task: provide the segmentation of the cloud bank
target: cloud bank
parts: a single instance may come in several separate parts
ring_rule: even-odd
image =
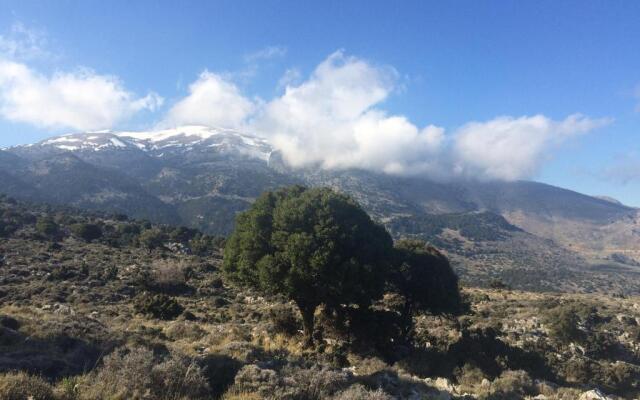
[[[195,82],[189,86],[189,94],[174,105],[160,124],[162,126],[176,126],[188,124],[203,125],[217,127],[231,127],[240,128],[246,120],[255,110],[254,102],[244,97],[236,85],[229,80],[220,75],[204,71]]]
[[[579,114],[574,114],[561,121],[554,121],[542,115],[515,118],[511,117],[500,117],[484,122],[470,122],[456,131],[453,146],[454,173],[463,176],[490,179],[515,180],[534,176],[547,157],[549,151],[571,137],[591,131],[609,123],[609,119],[591,119]]]
[[[69,73],[56,73],[49,77],[40,74],[21,63],[0,60],[0,115],[9,120],[28,123],[45,128],[71,128],[79,130],[87,130],[106,129],[144,109],[153,110],[162,104],[162,98],[153,93],[140,98],[127,91],[116,78],[97,74],[90,70],[84,69]]]
[[[281,152],[285,161],[294,167],[317,167],[327,169],[357,168],[393,174],[422,175],[438,179],[458,178],[515,180],[533,177],[556,146],[576,136],[589,132],[608,123],[609,119],[593,119],[576,113],[561,120],[553,120],[543,115],[523,116],[502,116],[486,121],[474,121],[449,131],[434,125],[418,126],[403,115],[393,115],[383,108],[384,102],[399,88],[398,73],[391,67],[373,63],[338,51],[325,58],[306,79],[297,69],[289,69],[277,84],[283,93],[269,100],[247,97],[229,75],[204,70],[190,86],[187,94],[172,105],[157,125],[167,127],[192,124],[239,129],[265,137]],[[0,36],[0,115],[8,120],[27,123],[44,128],[68,128],[85,131],[112,128],[143,110],[157,110],[164,100],[154,92],[140,98],[127,90],[116,77],[98,74],[88,69],[44,75],[13,58],[42,52],[42,38],[17,25],[10,36]],[[249,63],[283,56],[287,49],[275,46],[266,48],[245,57]]]
[[[358,168],[393,174],[422,175],[440,179],[459,178],[514,180],[534,177],[553,149],[565,141],[610,123],[609,119],[592,119],[577,113],[557,121],[541,115],[513,117],[504,115],[487,121],[471,122],[448,133],[444,128],[432,125],[418,126],[402,115],[391,115],[380,107],[397,87],[397,73],[391,67],[379,66],[339,51],[331,55],[316,67],[307,79],[298,84],[286,83],[283,94],[269,101],[254,101],[244,96],[236,85],[216,74],[205,72],[191,86],[189,94],[170,110],[164,123],[240,127],[265,137],[282,153],[285,161],[294,167],[314,166],[329,169]]]

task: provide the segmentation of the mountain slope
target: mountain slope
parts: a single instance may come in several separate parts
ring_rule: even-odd
[[[0,152],[0,182],[3,191],[13,196],[130,214],[137,217],[192,226],[210,233],[225,234],[231,231],[236,213],[247,208],[261,192],[287,185],[331,186],[354,197],[377,219],[385,223],[396,237],[410,235],[420,236],[446,249],[462,272],[476,282],[491,276],[509,276],[510,282],[521,287],[545,289],[562,286],[554,283],[554,277],[590,270],[607,270],[610,275],[634,273],[640,258],[640,215],[638,210],[613,202],[536,182],[478,182],[472,181],[438,182],[419,177],[400,177],[360,170],[331,171],[311,168],[296,170],[288,168],[280,155],[265,140],[232,130],[191,126],[145,132],[96,132],[61,136],[30,145],[13,147]],[[545,270],[550,274],[545,284],[539,279]]]

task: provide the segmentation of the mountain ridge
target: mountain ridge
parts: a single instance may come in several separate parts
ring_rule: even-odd
[[[11,147],[0,151],[0,183],[7,194],[22,198],[127,214],[152,221],[190,226],[214,234],[227,234],[232,230],[236,213],[247,208],[260,193],[287,185],[329,186],[351,195],[375,218],[386,225],[396,237],[407,235],[419,236],[446,247],[456,260],[460,271],[470,271],[470,267],[494,271],[527,271],[523,280],[531,281],[537,272],[565,265],[567,271],[603,265],[626,270],[640,260],[640,210],[631,207],[546,184],[532,181],[501,182],[497,181],[436,181],[421,177],[389,175],[360,169],[330,170],[315,168],[293,169],[287,166],[281,154],[264,139],[228,129],[188,126],[180,128],[143,132],[90,132],[53,137],[34,144]],[[473,225],[487,231],[479,239],[459,225],[462,217],[466,227]],[[437,223],[442,229],[435,235],[428,224]],[[518,285],[517,272],[511,272],[512,282]],[[548,256],[536,255],[536,248]],[[522,232],[511,230],[512,225]]]

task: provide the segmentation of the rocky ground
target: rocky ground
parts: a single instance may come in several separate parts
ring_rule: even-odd
[[[4,234],[0,242],[0,399],[204,399],[213,398],[236,399],[524,399],[633,399],[640,395],[640,298],[587,294],[544,293],[465,287],[463,291],[471,306],[468,314],[453,319],[424,315],[417,318],[413,344],[399,343],[393,329],[393,297],[387,296],[364,320],[350,320],[347,328],[319,311],[315,348],[303,347],[300,321],[294,306],[282,299],[261,297],[225,282],[219,271],[221,253],[214,245],[194,254],[198,237],[185,240],[171,228],[105,216],[71,214],[67,211],[43,209],[1,201]],[[100,225],[103,236],[88,242],[71,231],[79,222]],[[145,246],[144,231],[165,232],[161,246]],[[48,237],[39,221],[51,216],[59,228],[56,234]],[[124,241],[123,235],[139,225],[141,229]]]

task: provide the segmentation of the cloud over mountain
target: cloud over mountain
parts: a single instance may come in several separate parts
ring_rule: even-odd
[[[514,180],[533,176],[544,162],[549,150],[575,135],[585,133],[609,123],[609,119],[591,119],[579,114],[574,114],[561,121],[554,121],[542,115],[518,117],[500,117],[484,122],[471,122],[458,129],[455,134],[453,146],[454,173],[463,176],[491,179]]]
[[[381,65],[337,51],[321,62],[305,80],[297,69],[289,69],[277,85],[284,91],[271,99],[265,100],[245,95],[230,76],[204,70],[190,86],[187,94],[172,105],[157,125],[163,127],[198,125],[240,129],[266,138],[283,154],[284,160],[294,167],[315,166],[327,169],[359,168],[387,173],[409,175],[425,175],[435,179],[468,178],[514,180],[533,177],[555,147],[574,136],[591,131],[608,123],[609,119],[592,119],[577,113],[557,122],[543,115],[525,116],[502,116],[486,121],[474,121],[452,129],[432,125],[418,126],[404,115],[390,113],[384,109],[384,102],[399,88],[397,71],[389,66]],[[0,117],[45,128],[66,128],[85,130],[113,128],[142,110],[157,110],[164,100],[154,92],[140,98],[127,90],[116,77],[98,74],[86,68],[46,75],[21,62],[0,54]],[[269,47],[249,56],[252,62],[284,55],[283,47]],[[38,42],[34,39],[26,42],[33,51]],[[16,45],[10,48],[14,54],[21,53]]]
[[[514,117],[507,116],[479,122],[472,122],[446,133],[444,128],[432,125],[419,127],[402,115],[391,115],[380,107],[397,87],[397,75],[392,68],[374,65],[364,60],[337,51],[319,64],[308,79],[297,85],[287,85],[283,94],[264,104],[251,119],[250,127],[257,133],[267,136],[292,166],[299,167],[315,164],[325,168],[361,168],[397,174],[424,174],[438,179],[467,178],[514,180],[533,177],[555,146],[577,135],[591,131],[609,123],[609,119],[594,119],[578,114],[571,115],[558,122],[542,115]]]
[[[88,69],[82,69],[72,72],[57,72],[50,76],[46,76],[35,71],[25,64],[0,58],[0,115],[8,120],[27,123],[44,128],[70,128],[80,130],[91,130],[108,128],[142,110],[153,110],[162,104],[162,98],[155,93],[151,93],[144,97],[138,97],[125,89],[117,78],[111,76],[98,74]]]
[[[177,102],[169,111],[160,125],[165,126],[175,126],[187,124],[205,125],[215,127],[219,126],[226,127],[240,127],[255,110],[255,104],[241,94],[237,86],[231,81],[222,76],[205,70],[200,75],[198,79],[189,86],[189,94]]]

